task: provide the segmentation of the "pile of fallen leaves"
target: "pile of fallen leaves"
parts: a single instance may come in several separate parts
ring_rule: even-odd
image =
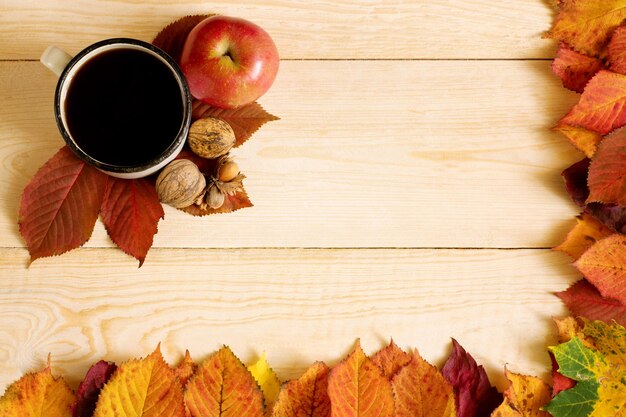
[[[0,417],[267,417],[462,417],[544,417],[589,416],[622,416],[626,410],[626,329],[615,323],[580,321],[569,318],[557,321],[560,345],[550,348],[560,373],[555,373],[554,389],[538,378],[504,371],[510,385],[502,396],[490,383],[484,369],[454,340],[451,354],[440,370],[428,363],[415,351],[405,352],[392,342],[371,357],[367,356],[358,343],[348,356],[332,368],[321,362],[314,363],[299,379],[281,383],[264,356],[247,368],[226,345],[198,365],[188,352],[177,366],[171,367],[164,361],[159,348],[145,358],[132,360],[121,364],[99,361],[90,368],[75,392],[63,380],[52,375],[50,364],[40,372],[26,375],[8,387],[0,402]]]
[[[563,171],[567,189],[573,200],[582,210],[576,225],[557,249],[571,256],[584,279],[559,294],[573,314],[594,320],[615,321],[626,325],[626,218],[626,0],[561,0],[554,24],[547,36],[561,42],[552,67],[554,73],[560,77],[565,87],[581,94],[579,101],[559,122],[554,129],[564,134],[571,143],[584,154],[585,158]]]
[[[83,162],[66,145],[41,167],[25,188],[20,204],[19,215],[19,228],[31,256],[31,260],[61,254],[81,246],[89,240],[99,215],[112,241],[124,252],[136,258],[141,266],[152,244],[160,219],[164,218],[165,214],[155,189],[156,174],[151,177],[130,180],[111,177]],[[192,101],[192,122],[203,118],[212,117],[222,119],[232,127],[236,140],[234,148],[241,147],[263,124],[279,119],[268,113],[256,102],[234,109],[215,108],[196,100]],[[178,61],[186,38],[193,27],[210,15],[197,15],[182,18],[164,28],[152,42]],[[253,206],[242,186],[242,190],[226,195],[224,204],[219,209],[188,207],[181,210],[195,216],[202,216],[219,213],[227,213]],[[217,165],[214,160],[199,158],[187,146],[178,157],[192,160],[206,177],[216,176]]]

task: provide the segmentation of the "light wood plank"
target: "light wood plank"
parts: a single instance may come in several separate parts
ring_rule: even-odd
[[[168,208],[154,246],[172,247],[546,247],[558,244],[572,223],[577,210],[565,195],[559,172],[580,157],[566,141],[547,129],[572,106],[577,95],[564,91],[549,73],[548,62],[306,62],[286,62],[275,86],[261,102],[283,120],[266,125],[249,143],[233,152],[248,178],[245,184],[256,207],[233,214],[197,219]],[[0,63],[0,162],[0,247],[24,246],[16,225],[19,200],[23,188],[38,168],[63,144],[51,114],[55,78],[36,62]],[[102,225],[98,224],[89,246],[111,246]]]
[[[439,365],[449,352],[450,336],[458,339],[487,369],[491,377],[503,388],[502,370],[506,363],[513,370],[546,376],[550,368],[546,345],[555,341],[551,317],[565,315],[564,307],[551,292],[564,289],[578,277],[564,255],[544,250],[201,250],[154,250],[145,266],[138,270],[121,253],[110,249],[82,249],[66,256],[43,260],[26,269],[27,253],[22,249],[0,249],[0,389],[26,372],[39,368],[51,352],[53,370],[66,376],[75,385],[91,363],[102,358],[119,361],[149,353],[160,341],[166,358],[175,363],[187,347],[195,358],[202,359],[225,342],[247,363],[253,360],[264,351],[282,379],[297,377],[315,359],[336,363],[360,336],[365,350],[372,353],[392,337],[402,348],[418,347],[423,356]]]
[[[90,0],[4,0],[0,5],[0,59],[37,59],[48,45],[58,45],[73,54],[93,42],[110,37],[132,37],[150,41],[168,22],[185,15],[212,12],[243,17],[260,24],[274,37],[283,58],[292,59],[437,58],[548,58],[554,55],[554,43],[541,39],[541,34],[550,27],[552,11],[545,0],[520,0],[504,3],[499,0],[477,0],[461,2],[457,0],[328,0],[320,3],[307,0],[274,0],[261,2],[254,0],[216,0],[209,3],[199,0],[122,0],[94,2]]]

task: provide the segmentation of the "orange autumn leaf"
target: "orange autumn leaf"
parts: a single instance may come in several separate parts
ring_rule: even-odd
[[[602,70],[595,75],[589,82],[579,101],[559,123],[574,126],[579,126],[597,133],[604,135],[626,124],[626,76],[618,73]]]
[[[455,401],[452,386],[437,369],[425,361],[418,353],[414,352],[410,362],[398,372],[392,380],[392,386],[394,397],[395,417],[456,417]]]
[[[552,64],[551,69],[561,80],[564,87],[571,90],[579,93],[583,92],[585,87],[591,78],[600,70],[605,66],[600,59],[582,54],[571,49],[566,43],[561,43],[557,52],[556,57]]]
[[[591,56],[597,56],[601,55],[607,44],[612,33],[626,18],[626,2],[622,0],[565,0],[559,2],[559,11],[551,29],[544,37],[562,41],[573,47],[573,49]]]
[[[626,235],[616,234],[598,242],[582,255],[575,265],[584,277],[597,288],[604,297],[619,300],[622,304],[626,303]]]
[[[617,130],[604,138],[600,144],[595,156],[590,163],[588,177],[589,196],[587,202],[613,203],[622,206],[626,206],[626,129],[622,128]]]
[[[584,153],[588,158],[592,158],[596,151],[598,145],[601,141],[603,137],[599,134],[581,127],[572,126],[564,124],[560,124],[553,128],[553,130],[561,133],[580,151]]]
[[[577,224],[568,234],[565,241],[553,249],[559,251],[571,256],[575,260],[579,259],[589,248],[598,241],[615,233],[592,216],[586,213],[584,213],[577,217]]]
[[[53,378],[49,365],[43,371],[27,374],[9,386],[4,394],[0,399],[0,417],[72,417],[71,407],[75,400],[73,392],[61,378]]]
[[[291,381],[284,385],[273,408],[273,417],[331,417],[331,406],[328,394],[328,382],[329,368],[323,362],[318,362],[313,365],[297,380]]]
[[[405,366],[411,362],[412,356],[401,349],[391,340],[390,344],[375,354],[372,358],[373,363],[377,365],[382,370],[384,375],[390,380]]]
[[[504,393],[504,403],[493,412],[492,417],[551,417],[542,408],[548,404],[551,399],[551,394],[550,387],[539,378],[512,373],[507,370],[505,374],[510,383],[509,387]]]
[[[562,319],[555,318],[554,321],[557,328],[557,339],[560,344],[567,342],[577,336],[582,332],[582,327],[578,320],[570,316]]]
[[[379,367],[374,364],[372,360],[367,357],[361,348],[358,342],[354,349],[345,360],[332,369],[329,378],[328,393],[331,401],[332,417],[392,417],[394,410],[392,392],[390,382],[383,374]]]
[[[186,350],[185,355],[183,359],[174,369],[174,373],[178,378],[181,385],[184,388],[189,380],[194,374],[197,368],[197,364],[193,360],[188,350]]]
[[[184,397],[187,409],[192,417],[263,417],[264,413],[263,406],[263,396],[261,390],[248,370],[228,347],[224,346],[204,362],[187,384]]]
[[[608,61],[611,70],[622,74],[626,74],[626,27],[623,25],[615,30],[609,44],[609,50]]]
[[[119,366],[102,390],[97,402],[94,417],[185,417],[182,389],[174,371],[166,364],[161,354],[159,346],[153,353],[142,359],[131,360]]]

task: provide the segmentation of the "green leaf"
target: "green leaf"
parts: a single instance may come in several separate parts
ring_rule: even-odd
[[[549,404],[545,409],[555,417],[565,416],[570,417],[588,417],[593,410],[594,406],[598,399],[598,392],[599,384],[595,381],[585,381],[579,383],[571,389],[559,393]]]
[[[622,417],[626,415],[626,329],[615,322],[610,324],[599,321],[592,322],[586,321],[584,329],[578,335],[567,342],[551,348],[559,367],[559,373],[577,381],[576,386],[560,393],[547,405],[546,410],[555,417]]]
[[[596,375],[596,364],[599,362],[606,364],[602,357],[599,356],[598,353],[586,347],[580,338],[576,337],[569,341],[556,347],[551,349],[559,365],[559,373],[565,376],[573,379],[577,381],[584,381],[593,380]]]

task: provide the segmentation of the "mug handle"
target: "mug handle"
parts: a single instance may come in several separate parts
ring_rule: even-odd
[[[69,62],[73,57],[59,48],[54,46],[49,46],[43,53],[40,58],[40,62],[59,77]]]

